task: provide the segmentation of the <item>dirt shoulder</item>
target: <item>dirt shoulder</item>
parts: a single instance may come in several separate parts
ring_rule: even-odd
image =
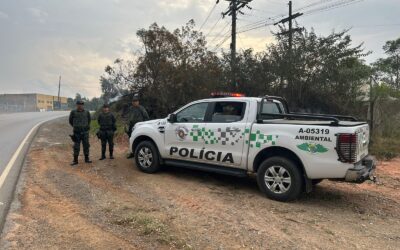
[[[60,119],[42,126],[30,149],[17,190],[16,197],[9,214],[0,244],[0,249],[169,249],[173,248],[200,249],[262,249],[293,248],[298,249],[321,248],[327,249],[346,248],[398,249],[400,245],[400,159],[382,163],[378,169],[380,184],[367,183],[360,185],[324,181],[311,193],[292,203],[281,203],[267,199],[258,190],[255,180],[248,178],[243,179],[174,168],[169,168],[155,175],[149,175],[138,171],[131,160],[125,159],[127,142],[119,141],[116,146],[116,160],[97,161],[100,155],[99,141],[91,137],[93,164],[81,164],[76,168],[69,167],[72,151],[68,135],[70,131],[65,119]]]

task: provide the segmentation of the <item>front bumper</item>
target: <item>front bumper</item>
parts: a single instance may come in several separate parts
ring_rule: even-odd
[[[376,160],[373,156],[367,156],[364,158],[359,162],[355,164],[354,168],[348,169],[346,173],[345,180],[347,182],[362,183],[367,180],[375,180]]]

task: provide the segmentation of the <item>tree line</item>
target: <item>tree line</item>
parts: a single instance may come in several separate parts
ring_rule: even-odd
[[[215,51],[210,49],[203,34],[196,30],[194,21],[189,21],[185,26],[171,31],[155,23],[148,28],[136,31],[142,48],[132,54],[132,60],[116,59],[114,63],[105,67],[105,71],[100,81],[105,102],[122,93],[137,93],[152,117],[163,117],[190,101],[208,97],[212,91],[236,91],[251,96],[273,95],[282,96],[288,100],[291,110],[305,112],[351,115],[364,119],[369,119],[376,132],[387,136],[396,133],[400,137],[398,130],[400,106],[400,38],[386,43],[383,47],[386,56],[371,64],[366,63],[365,58],[371,52],[365,51],[362,44],[354,45],[347,30],[332,33],[327,36],[318,36],[313,29],[295,33],[293,37],[293,48],[289,50],[287,36],[275,34],[276,42],[265,46],[265,50],[257,52],[251,49],[241,50],[237,56],[237,75],[235,84],[231,84],[231,71],[230,52],[225,50]]]
[[[104,104],[104,98],[100,97],[94,97],[90,99],[81,95],[80,93],[76,93],[75,97],[73,98],[68,98],[67,100],[68,108],[71,109],[75,109],[77,100],[78,101],[83,101],[85,104],[85,108],[88,110],[92,111],[96,111],[101,108]]]

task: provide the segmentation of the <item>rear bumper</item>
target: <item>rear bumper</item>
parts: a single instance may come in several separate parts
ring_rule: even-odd
[[[354,165],[354,168],[348,169],[346,173],[345,180],[347,182],[362,183],[367,180],[374,180],[375,176],[376,162],[375,158],[372,156],[367,156],[364,158],[359,162]]]

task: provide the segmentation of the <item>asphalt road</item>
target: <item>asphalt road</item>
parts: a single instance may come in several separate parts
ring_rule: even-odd
[[[0,114],[0,175],[3,173],[4,169],[10,160],[12,156],[31,129],[37,124],[43,121],[49,120],[63,116],[68,115],[68,112],[34,112],[20,113]]]
[[[31,112],[29,113],[22,113],[0,114],[0,231],[3,229],[4,221],[11,203],[17,181],[27,152],[31,141],[34,137],[38,128],[41,123],[68,115],[68,112]]]

